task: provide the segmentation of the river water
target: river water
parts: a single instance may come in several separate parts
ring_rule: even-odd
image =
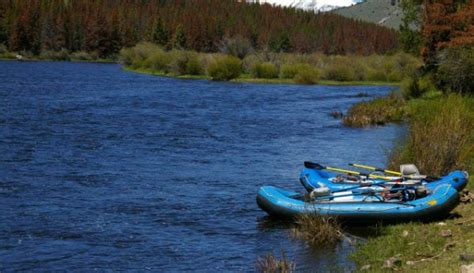
[[[350,271],[353,265],[346,255],[354,249],[347,241],[333,247],[315,249],[291,237],[288,228],[270,219],[256,206],[255,197],[259,186],[267,184],[303,191],[297,180],[304,159],[343,167],[350,162],[383,165],[387,152],[404,129],[396,125],[369,129],[354,129],[342,127],[340,121],[329,116],[331,111],[346,111],[353,103],[386,94],[392,87],[365,86],[345,87],[220,83],[203,80],[185,80],[150,76],[122,71],[119,65],[51,62],[0,62],[0,271],[114,271],[118,270],[166,272],[254,272],[257,258],[271,252],[279,256],[281,249],[296,264],[298,271]],[[360,92],[369,94],[368,98],[357,97]]]

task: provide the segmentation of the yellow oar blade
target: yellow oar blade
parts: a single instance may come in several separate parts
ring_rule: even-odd
[[[367,169],[377,171],[381,171],[388,174],[392,174],[394,175],[401,176],[401,173],[399,172],[394,171],[390,170],[381,169],[371,166],[359,164],[348,164],[355,167]]]

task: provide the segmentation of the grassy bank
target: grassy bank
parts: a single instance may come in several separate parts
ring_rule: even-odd
[[[457,94],[428,93],[417,99],[403,100],[398,103],[393,103],[393,98],[383,98],[376,102],[370,102],[357,105],[351,110],[352,118],[359,121],[370,117],[371,122],[363,123],[359,122],[356,126],[364,126],[378,123],[373,121],[383,112],[398,112],[396,120],[400,120],[399,116],[409,117],[409,132],[405,139],[391,154],[389,158],[390,168],[397,169],[400,163],[415,163],[423,173],[434,175],[442,175],[454,169],[462,169],[474,174],[474,98]],[[412,223],[382,227],[380,229],[380,235],[368,240],[367,244],[361,245],[352,257],[360,268],[370,267],[369,272],[390,272],[394,269],[383,268],[384,261],[392,257],[399,261],[396,269],[400,272],[459,272],[460,265],[474,263],[474,204],[469,203],[459,205],[454,211],[452,219],[447,219],[441,223]],[[471,178],[466,189],[474,191],[474,183]],[[394,121],[391,115],[385,115],[385,122]]]
[[[396,84],[413,74],[420,65],[420,61],[412,56],[401,53],[389,56],[375,55],[366,57],[360,56],[328,56],[320,54],[299,54],[260,52],[253,52],[237,57],[220,53],[200,53],[182,50],[165,50],[151,43],[142,43],[132,48],[123,49],[120,54],[120,61],[129,70],[156,75],[189,78],[205,78],[213,80],[244,82],[271,83],[324,84],[344,84],[348,85],[359,84],[373,85],[388,84]]]
[[[208,75],[180,75],[165,73],[151,69],[147,68],[139,68],[135,69],[129,66],[124,66],[123,69],[127,71],[158,76],[167,77],[171,77],[185,79],[209,79]],[[231,82],[246,83],[278,84],[299,84],[292,79],[283,79],[279,78],[271,79],[254,78],[248,74],[242,74],[239,78],[230,80]],[[345,81],[347,82],[336,81],[322,80],[317,83],[321,85],[342,86],[365,85],[370,85],[374,86],[378,85],[383,86],[391,85],[396,86],[401,83],[395,82],[371,81]]]

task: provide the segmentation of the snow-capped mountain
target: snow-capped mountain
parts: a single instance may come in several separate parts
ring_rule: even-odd
[[[329,11],[337,8],[349,6],[361,0],[260,0],[259,3],[267,3],[284,6],[292,7],[306,10],[321,11]]]

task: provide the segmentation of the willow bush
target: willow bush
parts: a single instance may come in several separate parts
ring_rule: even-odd
[[[241,60],[235,57],[229,56],[219,58],[214,62],[209,65],[208,70],[208,75],[212,80],[221,81],[226,81],[240,77],[241,71],[241,64],[242,64]]]
[[[321,80],[340,81],[365,81],[398,82],[413,74],[421,64],[419,59],[406,54],[401,53],[390,56],[386,55],[360,56],[327,56],[320,53],[304,54],[278,53],[265,51],[257,52],[250,51],[245,54],[236,54],[244,59],[240,59],[231,55],[211,53],[198,53],[193,51],[175,50],[168,51],[154,44],[145,42],[138,44],[132,48],[122,49],[120,55],[121,63],[133,69],[142,69],[155,71],[159,73],[175,75],[202,75],[206,74],[213,79],[225,80],[234,78],[244,74],[248,77],[269,79],[270,78],[293,79],[296,83],[313,84]]]

